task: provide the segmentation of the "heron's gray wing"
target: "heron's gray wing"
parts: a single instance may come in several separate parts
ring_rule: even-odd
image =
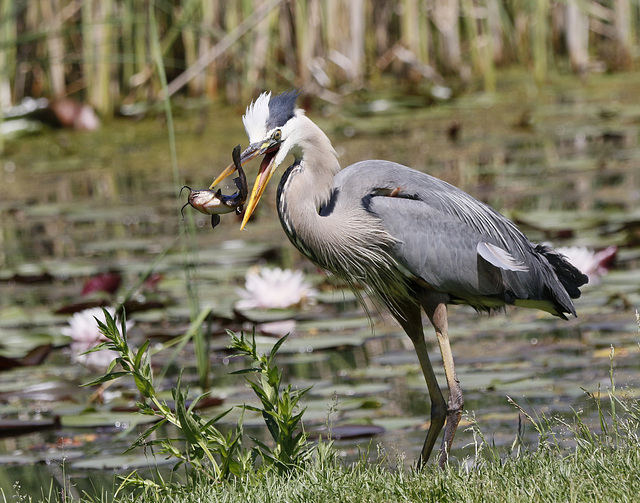
[[[523,253],[531,249],[531,244],[515,225],[497,211],[456,187],[439,179],[399,164],[387,161],[373,160],[359,162],[345,169],[353,172],[349,179],[358,178],[366,182],[371,194],[382,188],[395,190],[398,197],[413,199],[424,201],[443,214],[448,214],[465,223],[471,228],[490,238],[504,249],[517,249]]]
[[[410,273],[426,283],[434,290],[448,293],[455,298],[470,299],[503,295],[505,287],[500,269],[482,258],[477,251],[478,244],[483,242],[484,236],[459,219],[430,206],[426,201],[396,197],[375,196],[365,201],[365,208],[380,219],[385,229],[397,240],[392,252],[395,259]]]
[[[351,166],[336,176],[336,186],[345,193],[344,201],[359,196],[365,209],[378,217],[385,228],[397,241],[393,251],[396,260],[414,276],[424,281],[432,288],[474,303],[485,297],[496,297],[512,304],[516,299],[545,299],[544,290],[550,281],[557,283],[551,267],[544,258],[535,253],[533,246],[511,222],[493,209],[453,186],[428,175],[394,163],[383,161],[365,161]]]

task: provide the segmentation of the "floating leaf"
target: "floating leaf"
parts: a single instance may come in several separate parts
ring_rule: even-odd
[[[160,419],[152,416],[135,413],[117,412],[108,412],[91,412],[80,414],[66,416],[62,416],[60,420],[61,424],[64,428],[83,428],[112,427],[122,429],[130,428],[142,424],[146,424],[154,422]]]
[[[365,424],[347,424],[343,425],[333,425],[328,432],[326,429],[316,430],[311,430],[310,433],[311,438],[316,438],[320,436],[326,438],[329,436],[333,439],[337,440],[344,439],[367,438],[383,434],[385,432],[385,428],[379,425]]]
[[[149,468],[153,469],[155,466],[170,465],[174,464],[175,460],[161,456],[156,456],[132,453],[133,454],[115,455],[102,455],[85,459],[74,461],[70,464],[71,468],[75,470],[114,470],[120,472],[125,472],[137,469]]]

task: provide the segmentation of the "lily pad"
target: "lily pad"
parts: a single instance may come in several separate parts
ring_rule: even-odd
[[[235,310],[240,318],[254,323],[264,323],[285,320],[294,319],[299,312],[299,311],[292,309],[246,309],[242,310]]]
[[[385,428],[379,425],[367,424],[347,424],[343,425],[333,425],[328,432],[326,429],[318,430],[312,430],[309,432],[311,438],[316,438],[320,436],[325,437],[330,436],[333,440],[363,438],[368,438],[382,434],[385,432]]]
[[[83,428],[112,427],[120,429],[127,429],[142,424],[147,424],[159,421],[156,417],[137,413],[121,412],[103,412],[92,412],[75,415],[61,416],[60,421],[63,428]]]
[[[310,394],[317,396],[331,397],[337,393],[339,400],[341,396],[352,397],[361,397],[375,395],[388,392],[392,389],[392,385],[385,383],[364,383],[352,385],[346,384],[341,384],[330,386],[320,389],[311,389]]]
[[[298,329],[301,331],[313,332],[326,331],[342,331],[352,329],[358,329],[370,326],[371,320],[366,317],[347,318],[343,316],[326,319],[317,319],[306,321],[302,321],[298,323]]]
[[[93,458],[74,461],[70,464],[71,468],[75,470],[112,470],[120,472],[146,468],[153,468],[158,466],[175,464],[176,460],[162,456],[156,456],[132,453],[123,455],[102,455]]]
[[[0,437],[14,436],[39,431],[56,428],[60,425],[58,418],[50,418],[48,419],[37,419],[29,420],[17,419],[13,420],[9,419],[0,419]]]

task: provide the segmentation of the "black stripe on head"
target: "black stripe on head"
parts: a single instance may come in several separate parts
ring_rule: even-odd
[[[266,125],[267,131],[275,128],[284,126],[285,123],[294,116],[296,100],[300,93],[297,91],[288,91],[272,97],[269,102],[269,117]]]

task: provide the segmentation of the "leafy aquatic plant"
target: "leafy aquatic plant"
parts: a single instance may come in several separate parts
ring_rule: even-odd
[[[127,323],[123,312],[119,328],[113,315],[104,309],[104,321],[95,319],[105,341],[88,351],[88,353],[109,349],[117,354],[105,374],[84,385],[89,386],[106,383],[124,377],[132,377],[143,400],[136,403],[140,413],[158,417],[158,421],[138,437],[126,452],[142,447],[158,447],[159,453],[177,459],[176,468],[185,465],[193,469],[191,473],[217,481],[225,479],[241,478],[256,469],[256,460],[260,457],[264,468],[274,467],[281,473],[303,465],[313,451],[301,426],[304,410],[297,411],[299,400],[310,388],[298,390],[282,386],[282,373],[274,363],[274,357],[286,338],[282,338],[276,343],[268,356],[257,353],[254,335],[250,343],[242,332],[239,337],[229,330],[232,341],[231,349],[251,359],[251,367],[233,373],[240,374],[257,373],[260,377],[256,380],[247,379],[261,402],[261,408],[244,405],[240,408],[261,412],[267,426],[275,443],[273,447],[257,439],[251,438],[256,445],[252,450],[244,449],[242,443],[244,435],[242,413],[236,425],[225,434],[216,427],[217,423],[233,409],[231,408],[208,420],[200,416],[195,406],[211,392],[201,393],[191,403],[187,403],[188,392],[183,388],[181,375],[171,392],[175,405],[173,409],[159,397],[155,387],[147,341],[135,352],[127,342]],[[162,486],[155,482],[143,479],[135,472],[124,479],[122,486],[137,487]],[[160,436],[160,428],[168,423],[173,425],[179,433],[173,438]]]
[[[235,374],[257,374],[258,378],[254,380],[246,378],[252,389],[259,398],[262,404],[261,408],[245,405],[246,409],[260,412],[275,443],[275,447],[271,447],[256,438],[252,438],[262,458],[276,466],[279,472],[285,472],[302,465],[307,461],[313,449],[307,444],[307,436],[302,427],[302,417],[305,409],[298,410],[299,400],[312,388],[294,389],[289,385],[282,389],[282,371],[272,362],[278,350],[286,340],[286,336],[280,339],[273,347],[269,355],[259,355],[256,348],[255,331],[251,341],[247,340],[242,332],[239,338],[232,331],[227,331],[232,339],[231,349],[237,350],[236,356],[248,356],[257,366],[233,372]]]

